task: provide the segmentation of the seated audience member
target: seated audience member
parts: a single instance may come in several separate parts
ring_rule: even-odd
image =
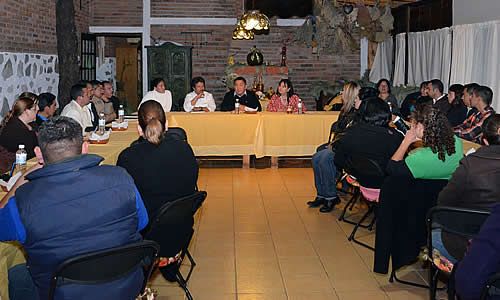
[[[472,115],[477,112],[477,108],[472,107],[471,100],[474,90],[481,86],[476,83],[472,83],[464,85],[463,101],[467,108],[467,114],[466,119],[470,117]]]
[[[388,163],[388,172],[392,175],[408,176],[417,179],[430,179],[434,180],[441,179],[449,180],[451,176],[458,166],[460,161],[463,156],[463,148],[462,141],[454,135],[445,114],[438,109],[429,105],[420,105],[414,113],[413,112],[411,127],[407,132],[401,144]],[[404,158],[411,145],[418,141],[422,141],[422,146],[412,151]]]
[[[462,124],[466,118],[467,112],[467,107],[464,103],[462,99],[463,99],[463,95],[464,87],[460,84],[454,84],[449,87],[448,94],[448,100],[450,104],[450,107],[447,113],[447,117],[452,127]]]
[[[141,194],[150,217],[154,217],[164,203],[195,193],[198,174],[198,167],[196,159],[190,145],[185,141],[166,134],[167,126],[166,116],[160,104],[154,101],[146,101],[140,106],[138,114],[139,125],[138,130],[140,137],[139,141],[122,151],[118,158],[117,165],[126,169],[133,178]]]
[[[234,85],[234,89],[226,93],[224,97],[223,101],[221,105],[221,111],[235,111],[235,103],[237,99],[240,105],[238,109],[242,112],[247,111],[262,111],[261,105],[254,92],[250,91],[246,89],[247,85],[246,79],[242,77],[238,77],[233,80]]]
[[[500,230],[500,205],[498,204],[492,208],[491,214],[482,225],[478,235],[471,241],[465,256],[459,263],[455,273],[455,288],[457,295],[462,300],[471,300],[482,299],[481,294],[486,285],[488,279],[496,273],[500,271],[500,240],[498,237]],[[487,297],[484,299],[498,299],[498,297]]]
[[[21,93],[18,97],[18,99],[21,98],[28,98],[36,102],[38,101],[38,95],[35,94],[31,92],[25,92]]]
[[[289,107],[295,113],[299,112],[298,111],[299,95],[295,94],[292,83],[289,79],[281,79],[279,83],[275,94],[271,98],[269,103],[267,107],[267,111],[272,112],[286,112]],[[305,105],[302,101],[302,107],[303,111],[307,111]]]
[[[496,114],[489,117],[483,124],[483,138],[485,146],[480,147],[477,151],[463,158],[447,185],[441,192],[438,199],[438,205],[444,206],[459,207],[475,209],[490,210],[492,206],[500,202],[500,187],[498,184],[500,181],[500,115]],[[437,231],[433,233],[433,244],[436,249],[451,262],[454,263],[462,257],[467,241],[458,241],[454,238]]]
[[[402,117],[406,120],[408,119],[413,111],[415,111],[417,105],[421,104],[422,102],[423,97],[429,96],[427,94],[428,90],[427,87],[429,83],[428,81],[425,81],[420,84],[420,90],[417,92],[412,93],[407,95],[401,105],[400,112]]]
[[[191,80],[191,88],[194,90],[185,96],[184,105],[184,109],[186,112],[197,111],[214,112],[216,108],[215,101],[212,94],[205,91],[205,81],[203,77],[196,77]]]
[[[451,106],[446,94],[444,94],[444,86],[441,80],[437,79],[434,79],[429,82],[428,87],[428,96],[432,97],[433,101],[433,106],[437,108],[446,115],[449,110]]]
[[[391,86],[389,80],[382,78],[384,79],[380,79],[376,85],[376,89],[380,92],[379,93],[378,97],[388,103],[392,113],[395,114],[400,114],[399,104],[398,101],[392,93],[391,95]]]
[[[369,99],[376,97],[377,91],[372,88],[365,88],[359,89],[359,86],[353,82],[349,82],[344,87],[343,97],[345,97],[344,102],[346,113],[342,114],[337,122],[336,130],[336,135],[331,145],[327,148],[320,151],[313,155],[312,160],[313,169],[314,173],[315,185],[317,193],[315,200],[307,202],[308,206],[312,208],[322,206],[319,211],[326,213],[331,212],[340,201],[337,195],[336,185],[337,169],[334,163],[336,149],[338,144],[344,137],[348,129],[359,121],[359,115],[352,109],[359,110],[363,102]]]
[[[34,127],[38,128],[42,123],[46,121],[50,118],[53,117],[57,109],[57,105],[56,96],[50,93],[43,93],[39,95],[38,100],[38,104],[39,110],[35,120],[36,126]]]
[[[109,81],[102,81],[103,90],[102,97],[101,97],[104,102],[104,111],[105,115],[109,115],[113,113],[115,114],[115,118],[119,117],[118,116],[118,112],[120,104],[121,104],[118,98],[113,95],[114,92],[112,83]]]
[[[16,240],[22,243],[27,254],[27,265],[38,291],[40,299],[47,299],[51,277],[60,263],[67,259],[82,254],[138,242],[142,239],[139,231],[148,224],[148,216],[142,200],[131,177],[123,169],[107,165],[99,166],[104,158],[87,154],[88,146],[83,140],[80,125],[72,119],[65,117],[55,117],[45,122],[40,128],[38,137],[40,147],[35,149],[39,164],[35,165],[16,183],[14,187],[0,202],[0,241]],[[62,285],[55,294],[55,299],[98,299],[105,295],[109,299],[134,299],[141,288],[143,280],[143,272],[140,267],[125,277],[92,289],[83,288],[77,284]]]
[[[482,143],[482,129],[481,127],[483,123],[490,115],[494,114],[494,109],[490,106],[492,102],[493,94],[492,90],[488,87],[484,86],[480,86],[475,89],[474,90],[471,100],[470,99],[472,107],[476,108],[477,112],[467,118],[463,123],[456,127],[454,127],[454,132],[460,137],[464,139],[478,143]]]
[[[116,119],[117,116],[114,110],[111,102],[105,102],[103,99],[103,84],[98,81],[92,81],[93,91],[92,96],[90,100],[91,109],[93,116],[93,124],[96,128],[98,125],[99,115],[103,112],[105,119],[106,123],[109,123]]]
[[[83,132],[87,132],[91,131],[95,128],[92,122],[92,113],[89,109],[88,105],[90,102],[88,91],[88,87],[84,85],[76,85],[72,86],[70,94],[71,94],[72,101],[67,104],[61,112],[61,116],[65,116],[73,119],[79,123],[82,128]]]
[[[36,115],[38,111],[38,107],[37,102],[29,98],[19,98],[14,103],[10,112],[4,117],[0,126],[0,146],[4,147],[9,153],[15,153],[21,144],[24,145],[27,153],[27,158],[30,159],[35,156],[34,148],[38,145],[35,129],[29,124],[36,120]]]
[[[152,80],[152,90],[146,93],[143,98],[139,105],[139,109],[143,102],[150,100],[154,100],[161,104],[162,108],[163,108],[164,112],[170,112],[172,108],[172,96],[171,91],[167,90],[165,80],[162,78],[156,78]]]

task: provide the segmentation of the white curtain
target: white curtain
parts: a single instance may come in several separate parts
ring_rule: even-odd
[[[396,35],[396,45],[395,62],[395,66],[393,78],[392,82],[393,86],[399,86],[405,84],[405,56],[406,48],[405,37],[406,33],[403,33]]]
[[[474,82],[483,85],[489,86],[493,91],[493,106],[497,112],[500,110],[500,101],[498,100],[500,96],[500,61],[499,57],[500,45],[500,21],[495,21],[484,23],[453,26],[453,56],[451,76],[451,83],[457,83],[464,84]]]
[[[430,80],[436,78],[442,80],[446,92],[449,85],[449,79],[451,59],[451,33],[450,28],[443,28],[443,29],[421,32],[413,32],[408,34],[408,86],[419,86],[422,81]]]
[[[372,82],[377,82],[383,78],[390,79],[393,61],[393,39],[391,35],[384,41],[378,44],[376,53],[374,61],[369,76],[369,80]]]

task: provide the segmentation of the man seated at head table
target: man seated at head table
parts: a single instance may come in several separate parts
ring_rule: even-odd
[[[243,112],[246,111],[262,111],[261,105],[254,92],[250,91],[246,89],[247,85],[246,79],[242,77],[238,77],[233,80],[234,86],[234,90],[231,90],[225,94],[223,101],[221,105],[221,111],[234,111],[236,101],[240,102],[239,103],[239,111]]]
[[[205,91],[205,81],[203,77],[194,77],[191,81],[191,88],[194,90],[185,96],[184,105],[184,109],[186,112],[197,111],[212,112],[216,110],[216,105],[213,97],[211,93]]]
[[[148,216],[141,197],[132,179],[124,169],[113,166],[99,166],[103,158],[96,155],[88,154],[88,144],[83,141],[81,126],[72,119],[65,117],[57,117],[45,122],[40,128],[38,137],[40,145],[35,150],[39,163],[26,172],[0,202],[0,241],[18,241],[23,245],[28,257],[27,264],[34,282],[37,287],[40,299],[47,299],[48,295],[50,280],[59,264],[69,258],[87,253],[120,246],[140,241],[142,238],[139,232],[148,224]],[[123,278],[89,289],[77,284],[62,285],[58,288],[54,299],[98,299],[105,295],[109,299],[133,299],[140,291],[143,281],[143,271],[139,268]]]

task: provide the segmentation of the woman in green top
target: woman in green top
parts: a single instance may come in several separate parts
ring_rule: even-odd
[[[406,134],[404,139],[398,149],[391,158],[392,160],[388,167],[389,174],[410,175],[416,179],[442,179],[449,180],[459,164],[459,162],[463,157],[463,146],[461,140],[455,136],[446,116],[443,113],[429,105],[419,106],[413,114],[411,127]],[[411,144],[421,140],[424,146],[412,151],[404,158]]]

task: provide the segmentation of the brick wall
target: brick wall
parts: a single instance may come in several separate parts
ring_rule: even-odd
[[[0,5],[0,51],[24,53],[57,54],[57,49],[55,0],[1,0]],[[89,8],[88,1],[82,1],[82,7],[80,10],[80,0],[74,0],[75,4],[75,19],[78,37],[80,32],[88,32],[89,18],[90,13]]]
[[[91,11],[92,14],[90,24],[93,26],[142,26],[142,6],[143,0],[101,0],[97,1],[91,0],[92,4]]]
[[[240,12],[242,5],[242,1],[226,0],[171,0],[167,1],[163,0],[151,0],[151,13],[152,17],[209,17],[214,18],[219,17],[233,17]]]

